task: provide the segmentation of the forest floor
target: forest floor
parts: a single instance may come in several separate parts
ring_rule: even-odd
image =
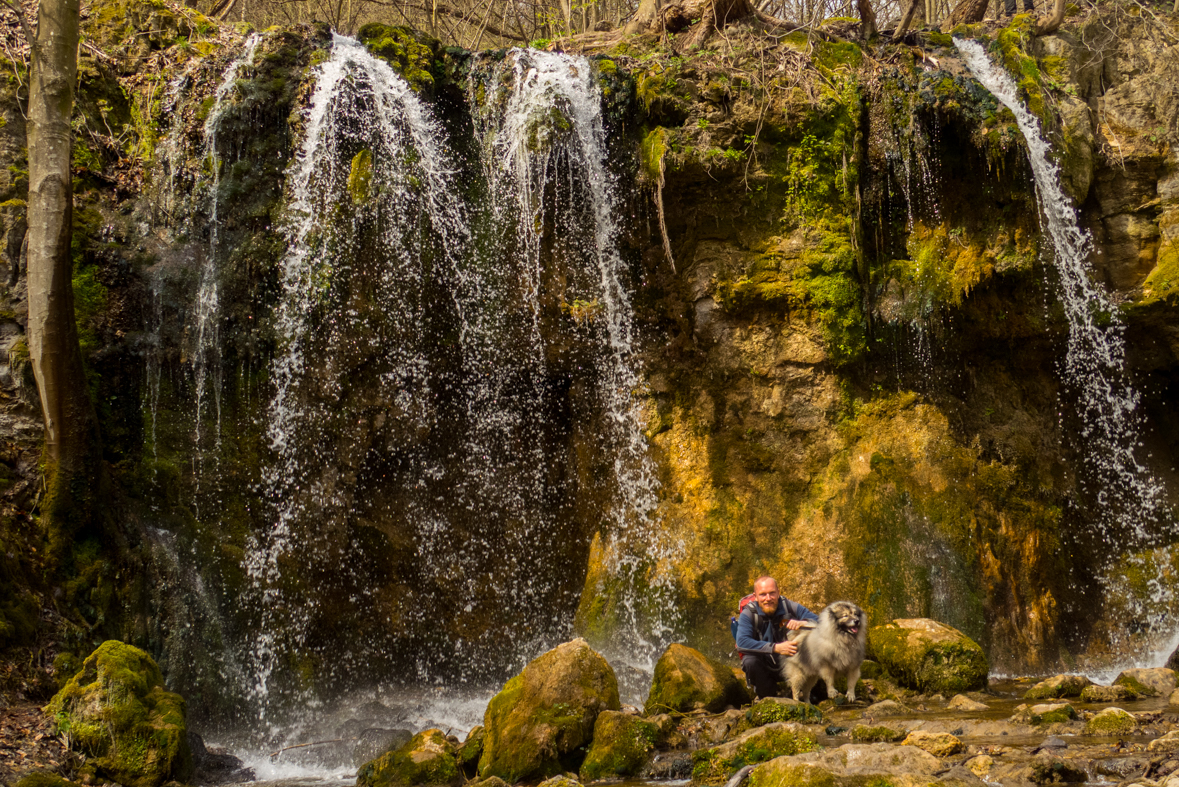
[[[28,773],[36,771],[60,772],[63,767],[67,767],[72,757],[59,737],[54,734],[51,721],[42,712],[40,703],[24,700],[0,707],[0,785],[11,786]]]

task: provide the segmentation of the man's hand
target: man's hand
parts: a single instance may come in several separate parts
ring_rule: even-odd
[[[785,642],[776,643],[773,647],[773,653],[789,656],[795,655],[798,650],[798,645],[794,642],[787,641]]]
[[[803,627],[803,621],[793,619],[789,619],[786,624],[786,628],[790,630],[797,630]]]

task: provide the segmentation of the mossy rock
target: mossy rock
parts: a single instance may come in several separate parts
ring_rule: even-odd
[[[604,658],[592,650],[582,638],[559,646],[531,661],[521,673],[509,680],[489,704],[484,719],[484,744],[478,770],[480,777],[499,776],[509,783],[539,779],[580,768],[585,746],[591,740],[598,715],[604,710],[620,710],[616,675]]]
[[[167,781],[186,781],[192,774],[193,764],[188,742],[184,700],[177,694],[166,691],[159,667],[144,651],[113,639],[104,643],[83,661],[82,667],[51,700],[45,711],[53,718],[58,732],[68,736],[72,748],[85,754],[99,776],[127,787],[156,787]]]
[[[607,710],[599,714],[594,727],[592,744],[580,770],[580,777],[585,780],[595,780],[636,775],[647,761],[650,752],[654,749],[659,733],[657,725],[630,714]]]
[[[1108,707],[1098,713],[1085,724],[1085,733],[1091,735],[1100,735],[1117,736],[1130,734],[1139,726],[1134,715],[1122,709],[1114,707]]]
[[[1054,676],[1038,683],[1024,693],[1024,699],[1035,700],[1081,697],[1084,690],[1093,684],[1090,679],[1082,675],[1071,675],[1064,674]]]
[[[1176,687],[1176,672],[1166,668],[1142,668],[1125,670],[1114,680],[1113,685],[1123,685],[1144,697],[1159,696],[1169,696]]]
[[[750,700],[748,691],[728,666],[706,656],[695,649],[679,644],[671,644],[656,665],[651,689],[645,707],[645,716],[663,712],[688,712],[701,709],[711,712],[719,712],[730,706],[741,706]]]
[[[456,757],[461,767],[472,771],[476,769],[483,750],[485,731],[483,725],[477,725],[468,734],[466,739],[456,753]]]
[[[888,743],[897,742],[905,739],[908,733],[906,731],[882,725],[874,726],[858,725],[850,731],[850,736],[853,741],[859,743]]]
[[[752,726],[760,726],[775,723],[785,722],[822,723],[824,719],[823,714],[817,707],[786,698],[764,698],[753,704],[746,713],[746,718]]]
[[[421,32],[405,27],[391,26],[375,22],[362,26],[357,35],[358,40],[374,55],[388,62],[409,84],[417,92],[429,92],[434,88],[436,81],[437,61],[442,55],[441,45],[438,41]]]
[[[987,657],[979,645],[957,629],[927,618],[898,619],[884,625],[871,628],[869,636],[874,657],[902,686],[927,693],[949,694],[985,688],[989,669]]]
[[[1066,761],[1057,759],[1034,762],[1029,780],[1036,784],[1082,783],[1088,780],[1088,775],[1084,768]]]
[[[734,740],[714,748],[693,753],[693,783],[710,785],[722,784],[734,773],[747,765],[764,762],[780,757],[816,751],[820,748],[814,735],[801,725],[789,722],[767,725],[748,732]]]
[[[1077,717],[1077,713],[1070,703],[1051,703],[1029,706],[1025,704],[1016,707],[1012,719],[1014,721],[1035,725],[1046,725],[1071,721]]]
[[[1102,686],[1094,684],[1084,688],[1080,696],[1080,701],[1088,703],[1111,702],[1119,702],[1138,699],[1140,695],[1137,691],[1127,686],[1121,685]]]
[[[463,779],[454,748],[440,729],[430,729],[419,733],[403,746],[361,766],[357,773],[357,787],[412,787],[416,785],[458,785]]]

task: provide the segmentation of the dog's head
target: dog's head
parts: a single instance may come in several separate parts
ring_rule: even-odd
[[[824,610],[830,614],[840,632],[857,637],[863,636],[867,626],[867,618],[865,612],[853,603],[845,601],[839,601],[831,604]]]

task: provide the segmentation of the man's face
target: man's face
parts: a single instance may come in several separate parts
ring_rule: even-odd
[[[780,595],[776,581],[772,580],[764,580],[764,581],[756,583],[754,589],[759,606],[764,613],[771,614],[777,610]]]

